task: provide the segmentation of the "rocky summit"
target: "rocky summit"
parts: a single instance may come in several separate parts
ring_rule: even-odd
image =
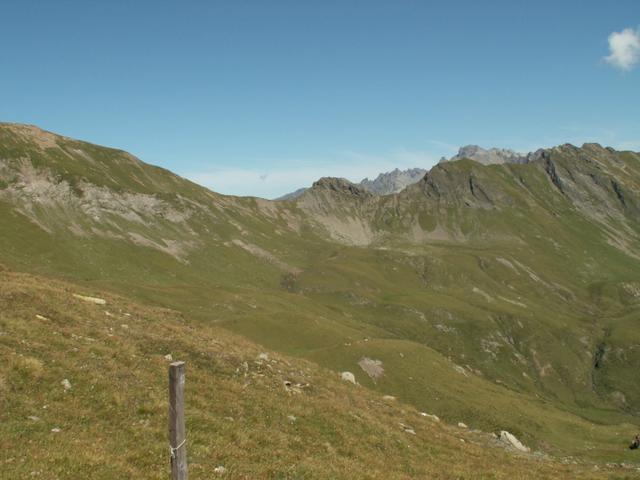
[[[426,174],[427,170],[419,168],[413,168],[405,170],[396,169],[390,172],[380,173],[373,181],[366,178],[354,185],[375,194],[382,195],[386,195],[399,192],[409,185],[416,183]],[[293,192],[283,195],[275,200],[292,200],[301,196],[308,188],[301,188]]]
[[[402,170],[397,168],[392,171],[379,174],[376,178],[372,180],[365,178],[356,185],[378,195],[387,195],[400,192],[405,188],[418,182],[424,177],[428,170],[423,168],[413,168]],[[540,152],[521,154],[509,149],[495,148],[485,149],[476,145],[468,145],[460,148],[457,154],[448,159],[443,157],[439,163],[465,159],[469,159],[485,165],[512,163],[520,164],[527,163],[536,157]],[[301,196],[308,189],[304,187],[280,197],[276,200],[292,200]]]
[[[304,478],[310,470],[320,478],[351,477],[365,471],[377,478],[433,478],[446,470],[451,478],[633,478],[640,463],[626,444],[635,435],[640,411],[640,334],[637,327],[640,296],[640,154],[591,144],[556,146],[523,156],[510,151],[470,147],[428,171],[397,171],[357,185],[340,178],[322,178],[295,198],[283,201],[220,195],[117,149],[106,148],[23,125],[0,124],[0,436],[5,439],[3,467],[15,478],[28,478],[45,463],[53,474],[41,478],[75,478],[95,466],[115,477],[162,478],[166,451],[165,369],[169,358],[187,360],[189,451],[194,476],[229,473],[238,478]],[[12,461],[27,452],[32,463]]]
[[[385,195],[399,192],[408,186],[418,182],[422,179],[427,172],[427,170],[420,168],[414,168],[401,171],[397,169],[387,173],[381,173],[373,180],[365,178],[358,184],[374,193]]]
[[[485,149],[476,145],[468,145],[460,148],[457,154],[448,159],[444,158],[440,162],[449,161],[453,161],[460,160],[465,158],[470,159],[485,165],[511,163],[527,163],[527,155],[521,154],[509,149],[495,148]]]

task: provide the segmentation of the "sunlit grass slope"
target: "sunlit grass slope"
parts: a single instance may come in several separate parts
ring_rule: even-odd
[[[626,478],[631,469],[596,469],[590,464],[563,464],[558,461],[516,454],[495,445],[490,436],[434,422],[406,404],[386,400],[365,388],[339,381],[336,374],[305,361],[275,354],[219,328],[197,323],[175,311],[138,305],[125,298],[48,279],[3,270],[0,275],[0,434],[3,440],[0,466],[8,478],[93,478],[167,478],[168,452],[166,427],[168,355],[187,362],[186,393],[188,444],[191,478],[216,478],[215,467],[225,466],[227,478],[567,478]],[[107,305],[96,305],[73,296],[78,293],[104,296]]]

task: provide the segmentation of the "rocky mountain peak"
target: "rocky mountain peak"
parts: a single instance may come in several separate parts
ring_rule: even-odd
[[[509,149],[495,148],[486,149],[476,145],[467,145],[460,148],[457,154],[452,157],[448,160],[444,158],[440,161],[453,161],[467,158],[485,165],[493,164],[516,163],[527,163],[527,156]]]
[[[341,190],[349,190],[353,187],[359,190],[363,190],[378,195],[387,195],[399,192],[408,186],[416,183],[422,179],[427,172],[427,169],[417,168],[412,168],[405,170],[401,170],[397,168],[389,172],[381,173],[374,179],[365,178],[360,182],[356,184],[342,178],[324,177],[313,184],[313,186],[331,188],[336,191]],[[307,188],[301,188],[293,192],[283,195],[275,200],[293,200],[303,195]]]
[[[323,189],[324,190],[330,190],[335,192],[339,192],[357,196],[367,196],[372,195],[367,190],[343,178],[333,177],[321,177],[318,181],[314,182],[311,188],[313,190]]]
[[[379,174],[373,181],[366,178],[361,181],[359,185],[376,194],[385,195],[399,192],[409,185],[416,183],[423,178],[427,171],[426,169],[418,168],[414,168],[403,170],[396,168],[393,171]]]

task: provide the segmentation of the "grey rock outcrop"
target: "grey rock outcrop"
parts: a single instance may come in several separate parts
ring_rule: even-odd
[[[512,163],[528,163],[528,156],[509,149],[495,148],[485,149],[476,145],[468,145],[460,148],[457,154],[449,159],[443,158],[439,162],[454,161],[466,158],[473,160],[484,165]]]
[[[377,195],[387,195],[399,192],[408,186],[416,183],[422,179],[427,172],[427,169],[417,168],[413,168],[405,170],[396,169],[395,170],[379,174],[376,178],[372,180],[365,178],[359,183],[351,183],[344,179],[333,179],[335,184],[339,181],[345,182]],[[304,194],[309,188],[301,188],[277,198],[274,200],[295,200]],[[327,186],[330,182],[328,177],[315,182],[313,186],[323,185]]]
[[[502,431],[500,432],[498,437],[500,441],[520,451],[529,453],[530,449],[521,443],[514,435],[507,431]]]
[[[379,174],[375,179],[371,180],[367,178],[363,179],[359,184],[361,186],[374,193],[381,195],[385,195],[399,192],[408,186],[421,180],[427,172],[427,169],[417,168],[413,168],[405,170],[400,170],[396,168],[394,171]]]

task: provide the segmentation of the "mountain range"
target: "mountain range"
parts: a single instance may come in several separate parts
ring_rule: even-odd
[[[396,171],[356,184],[340,178],[323,178],[286,202],[220,195],[126,153],[61,136],[28,125],[0,124],[0,302],[0,436],[11,439],[7,458],[21,458],[20,445],[27,445],[27,462],[8,463],[15,479],[34,470],[57,441],[50,429],[61,427],[60,437],[68,440],[52,460],[57,477],[71,478],[92,463],[119,475],[161,474],[164,424],[163,384],[154,373],[168,355],[187,358],[194,371],[191,454],[203,469],[225,461],[239,477],[350,477],[371,465],[374,478],[444,477],[458,478],[518,476],[522,478],[605,478],[636,473],[637,459],[626,447],[640,416],[640,333],[637,328],[640,294],[640,154],[591,144],[555,146],[527,154],[467,147],[429,170]],[[118,436],[109,425],[122,425],[130,437],[140,436],[150,446],[122,437],[130,460],[111,463],[113,455],[96,445],[72,461],[73,438],[103,438],[118,453]],[[516,454],[498,447],[490,433],[508,430],[534,452]],[[380,464],[380,451],[393,451],[401,465]],[[130,389],[99,380],[107,374],[122,379]],[[287,461],[268,460],[273,442]],[[461,438],[470,456],[454,454]],[[80,297],[105,299],[106,306],[84,302]],[[59,383],[65,378],[75,387],[67,391]],[[434,414],[441,422],[425,423]]]
[[[355,184],[377,195],[387,195],[399,192],[408,186],[420,181],[429,170],[422,168],[413,168],[402,170],[397,168],[390,172],[380,173],[373,181],[366,178]],[[442,157],[439,163],[464,159],[470,159],[485,165],[509,163],[527,163],[529,158],[532,154],[523,155],[508,149],[491,148],[485,149],[476,145],[468,145],[460,148],[457,154],[449,158]],[[301,196],[308,188],[302,187],[275,200],[290,200]]]
[[[440,162],[447,161],[453,161],[463,159],[465,158],[473,160],[485,165],[512,163],[527,163],[530,154],[524,155],[509,149],[493,148],[485,149],[476,145],[467,145],[459,149],[458,153],[449,159],[442,158]]]

